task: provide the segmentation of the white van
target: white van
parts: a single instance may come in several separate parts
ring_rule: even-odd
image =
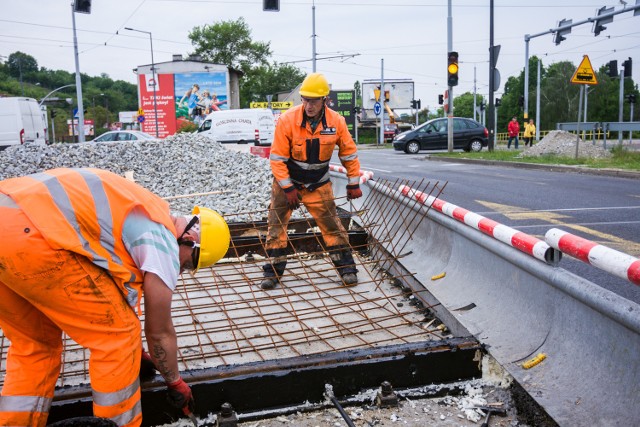
[[[35,99],[22,97],[6,97],[0,99],[0,150],[12,145],[24,144],[26,142],[30,142],[43,145],[47,144],[48,140],[46,121],[38,103]]]
[[[273,141],[275,126],[275,121],[272,111],[268,109],[234,109],[230,110],[214,111],[207,116],[199,127],[198,132],[210,137],[220,143],[247,143],[252,142],[256,145],[270,145]]]

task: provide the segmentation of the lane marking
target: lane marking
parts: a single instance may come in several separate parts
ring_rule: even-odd
[[[366,170],[370,170],[382,172],[388,173],[392,173],[392,171],[383,169],[372,168],[367,166],[361,165],[361,169]]]
[[[572,224],[561,220],[572,217],[557,213],[546,211],[528,211],[520,207],[477,200],[477,202],[488,208],[493,209],[508,218],[513,220],[534,219],[545,221],[551,224],[575,230],[590,236],[594,236],[602,240],[611,244],[616,244],[624,252],[631,254],[636,254],[640,253],[640,243],[631,241],[578,224]]]

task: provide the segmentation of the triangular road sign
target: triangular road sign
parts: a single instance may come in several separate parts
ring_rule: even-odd
[[[592,85],[596,85],[598,84],[596,76],[590,61],[587,55],[583,55],[583,59],[573,75],[571,83]]]

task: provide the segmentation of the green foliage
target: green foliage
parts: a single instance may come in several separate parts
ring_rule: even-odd
[[[240,89],[241,108],[248,108],[251,102],[261,102],[266,100],[266,96],[275,94],[281,92],[287,92],[301,83],[306,75],[296,67],[289,64],[275,64],[273,65],[262,65],[248,70],[243,79]]]
[[[16,51],[8,56],[7,62],[7,66],[9,70],[9,74],[14,77],[19,78],[21,74],[24,80],[24,76],[28,73],[34,73],[38,71],[38,65],[36,60],[31,56],[20,51]]]
[[[272,53],[268,42],[260,42],[252,40],[250,29],[242,17],[234,21],[223,21],[195,28],[189,33],[189,37],[195,49],[194,53],[200,55],[204,60],[229,66],[242,71],[244,75],[240,81],[240,93],[241,107],[246,108],[254,101],[265,102],[267,95],[274,95],[281,92],[288,92],[301,83],[306,74],[293,65],[272,63],[269,60]]]
[[[258,65],[266,65],[271,54],[269,43],[255,42],[251,39],[251,32],[243,17],[241,17],[234,21],[223,21],[209,25],[194,28],[188,36],[195,48],[195,54],[201,55],[204,60],[220,64],[224,64],[236,69],[246,72]]]
[[[454,116],[459,117],[473,118],[474,116],[473,112],[474,106],[474,96],[472,92],[467,92],[454,98]],[[483,95],[476,94],[476,105],[479,107],[484,100]]]

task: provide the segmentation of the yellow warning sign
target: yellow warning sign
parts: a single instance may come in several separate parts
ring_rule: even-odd
[[[139,108],[138,111],[138,115],[140,116],[144,116],[144,110],[141,108]]]
[[[596,85],[598,84],[596,76],[590,61],[587,55],[583,55],[583,59],[573,75],[571,83],[592,85]]]

